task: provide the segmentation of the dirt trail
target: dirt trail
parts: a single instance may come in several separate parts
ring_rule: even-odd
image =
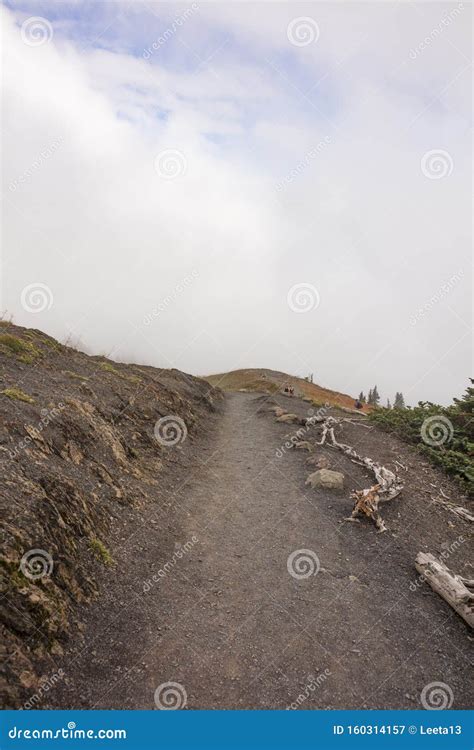
[[[289,428],[257,413],[258,402],[253,394],[228,394],[224,414],[219,418],[212,443],[203,447],[198,468],[167,490],[171,507],[154,510],[123,548],[114,551],[119,565],[109,574],[102,600],[90,610],[83,646],[63,659],[66,678],[50,698],[53,707],[152,709],[157,686],[172,681],[185,687],[188,708],[285,708],[304,694],[303,708],[420,708],[419,696],[424,686],[437,680],[448,684],[454,695],[453,708],[466,708],[470,702],[468,671],[468,634],[464,623],[428,590],[413,594],[408,587],[414,578],[413,559],[417,541],[378,534],[366,524],[339,523],[350,507],[347,497],[305,490],[304,455],[290,450],[280,460],[274,456]],[[300,549],[312,550],[320,560],[320,572],[300,581],[288,573],[287,556]],[[342,469],[358,483],[364,482],[362,471],[347,462]]]

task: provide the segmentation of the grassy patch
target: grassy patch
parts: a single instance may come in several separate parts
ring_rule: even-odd
[[[83,381],[88,381],[89,377],[80,374],[69,370],[65,370],[67,371],[63,371],[63,374],[74,379],[77,379]]]
[[[2,334],[0,337],[0,350],[9,355],[15,355],[21,361],[25,363],[30,364],[36,359],[40,357],[41,353],[32,343],[20,338],[14,336],[10,334]]]
[[[28,403],[35,403],[34,399],[30,396],[19,389],[15,388],[9,388],[1,391],[1,393],[11,399],[12,399]]]
[[[127,375],[121,372],[114,367],[108,362],[100,363],[100,367],[105,371],[115,375],[116,376],[131,383],[137,384],[141,382],[141,379],[137,376],[131,375]]]
[[[101,561],[106,565],[110,566],[114,564],[114,561],[109,551],[102,541],[97,538],[93,537],[90,540],[90,545],[97,558]]]

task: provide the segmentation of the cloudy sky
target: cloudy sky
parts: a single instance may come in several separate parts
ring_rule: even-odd
[[[384,398],[402,389],[409,404],[425,399],[446,403],[465,389],[470,371],[471,270],[471,8],[467,3],[419,2],[310,3],[286,2],[108,2],[20,0],[4,3],[2,10],[3,55],[3,270],[2,307],[19,324],[42,329],[63,341],[68,337],[89,352],[203,375],[244,367],[268,367],[314,378],[321,385],[354,394],[376,383]]]

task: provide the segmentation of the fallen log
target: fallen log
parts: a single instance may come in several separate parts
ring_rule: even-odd
[[[474,581],[462,577],[451,572],[443,563],[439,561],[430,553],[419,552],[415,561],[415,566],[417,570],[431,587],[438,594],[463,618],[470,627],[474,629]]]

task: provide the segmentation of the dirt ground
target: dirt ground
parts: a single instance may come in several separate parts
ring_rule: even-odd
[[[368,486],[368,474],[331,448],[316,448],[347,478],[344,493],[306,488],[305,479],[312,470],[305,465],[307,452],[284,449],[285,436],[298,428],[280,423],[262,409],[262,398],[248,393],[227,394],[223,415],[216,415],[211,437],[202,441],[197,461],[159,490],[166,495],[139,519],[131,514],[126,528],[122,527],[111,550],[117,565],[102,575],[100,600],[81,613],[86,625],[82,639],[70,639],[73,645],[57,663],[66,673],[42,707],[66,708],[155,709],[154,693],[161,684],[177,682],[186,708],[338,708],[419,708],[422,688],[436,681],[447,684],[453,695],[452,708],[468,708],[472,702],[470,652],[473,642],[465,623],[424,582],[418,583],[413,561],[417,552],[451,550],[448,565],[472,578],[468,563],[469,525],[432,501],[436,486],[455,499],[453,484],[406,445],[381,432],[347,424],[344,428],[344,441],[392,468],[395,459],[407,466],[405,492],[381,509],[389,530],[379,535],[370,522],[350,523],[343,520],[351,511],[350,489]],[[287,558],[298,550],[308,550],[320,568],[306,578],[295,578],[289,571]],[[307,416],[309,404],[282,396],[276,399],[288,410]],[[318,435],[310,433],[307,438],[314,443]]]

